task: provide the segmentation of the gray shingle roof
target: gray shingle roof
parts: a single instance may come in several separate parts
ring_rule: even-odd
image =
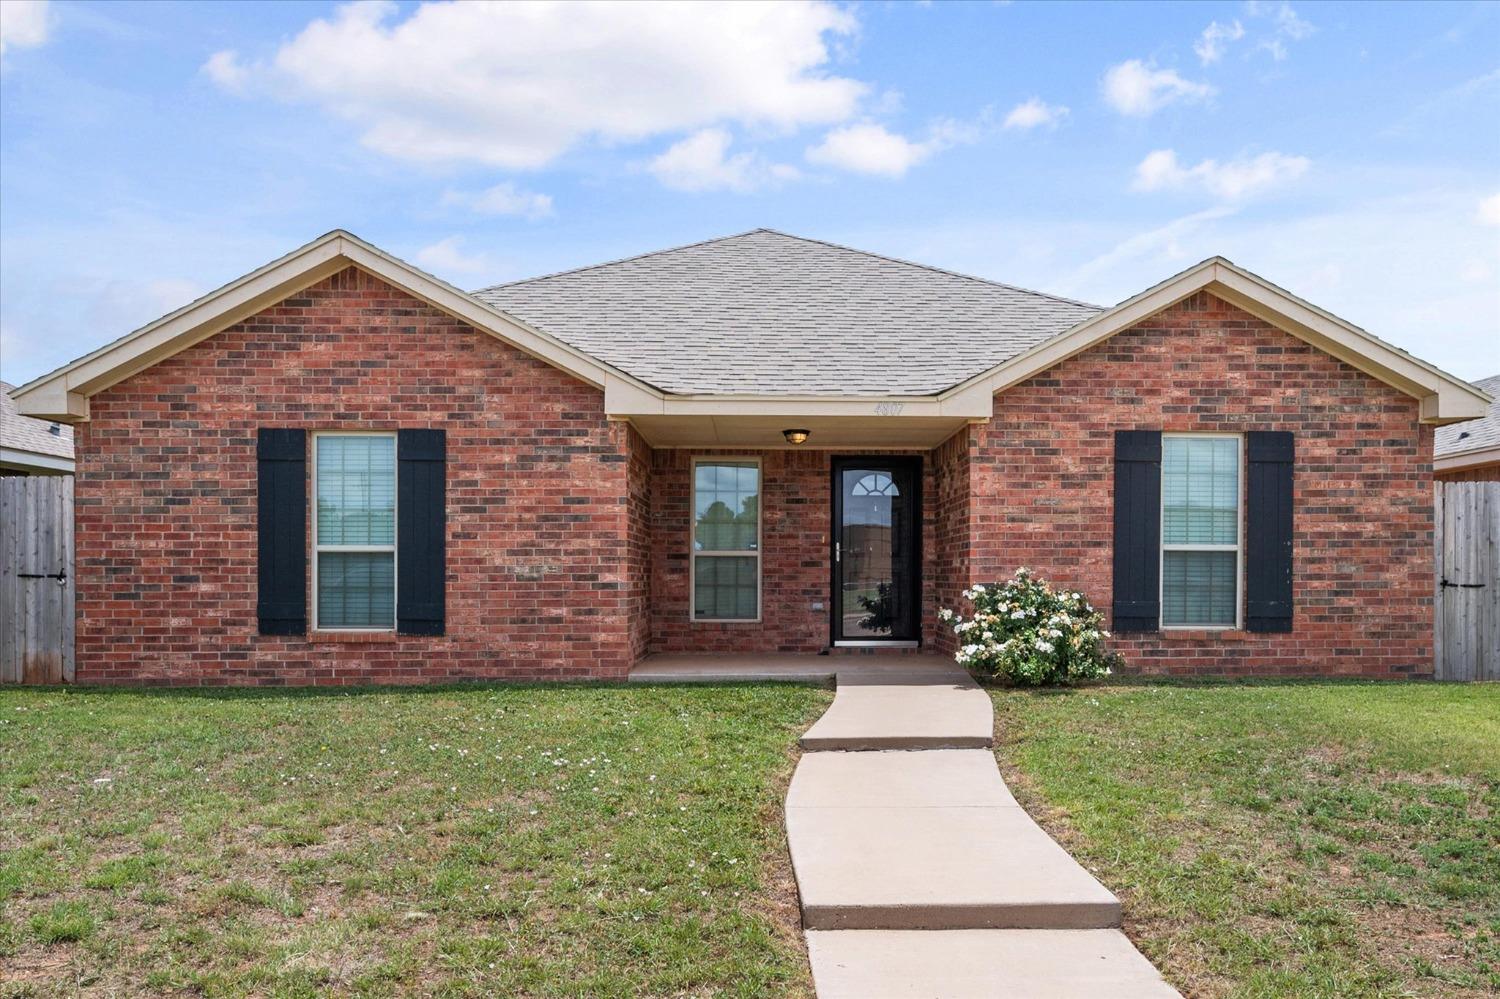
[[[70,460],[74,459],[73,428],[62,424],[58,434],[52,434],[51,427],[55,425],[49,421],[20,415],[15,401],[10,394],[14,386],[0,381],[0,447]]]
[[[684,394],[733,394],[931,395],[951,387],[1103,311],[1099,307],[770,230],[757,231],[475,291],[474,296],[663,391]]]
[[[1500,447],[1500,374],[1475,381],[1471,383],[1496,399],[1489,407],[1487,415],[1483,418],[1442,426],[1435,429],[1434,457],[1442,458],[1477,450]]]

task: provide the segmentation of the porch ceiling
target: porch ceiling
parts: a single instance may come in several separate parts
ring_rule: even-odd
[[[784,441],[783,430],[796,428],[810,431],[807,442],[799,447],[806,449],[932,449],[973,420],[962,416],[737,415],[699,414],[695,415],[630,415],[629,420],[653,447],[724,447],[766,449],[792,447]]]

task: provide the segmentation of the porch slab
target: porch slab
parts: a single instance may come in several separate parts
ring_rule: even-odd
[[[941,931],[879,930],[810,931],[805,934],[819,999],[1074,999],[1081,996],[1106,996],[1112,999],[1181,999],[1179,995],[1120,931],[1107,929],[1047,930],[966,929]]]
[[[952,659],[934,654],[874,654],[870,655],[783,653],[716,654],[708,653],[663,653],[646,656],[629,674],[628,681],[649,683],[696,682],[760,682],[773,681],[827,683],[837,679],[841,682],[876,682],[916,678],[949,676],[957,668]]]
[[[942,660],[920,671],[892,667],[882,672],[839,671],[837,692],[830,708],[800,739],[804,750],[981,749],[993,744],[993,707],[990,699],[953,660]]]

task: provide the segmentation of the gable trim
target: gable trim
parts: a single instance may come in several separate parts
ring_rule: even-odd
[[[1445,424],[1484,416],[1492,399],[1479,389],[1411,355],[1219,257],[1210,258],[1043,343],[965,381],[938,396],[942,399],[979,401],[1045,371],[1201,291],[1207,291],[1421,402],[1420,417],[1424,423]]]
[[[88,419],[88,398],[238,323],[352,265],[516,348],[599,389],[612,379],[654,394],[654,388],[417,269],[343,230],[335,230],[151,323],[11,392],[23,415],[72,423]]]

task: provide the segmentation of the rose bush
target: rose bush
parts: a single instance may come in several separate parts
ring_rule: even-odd
[[[1023,567],[1007,582],[996,584],[977,584],[962,593],[974,610],[967,619],[949,608],[940,609],[939,619],[950,623],[961,644],[955,657],[962,666],[1023,685],[1065,684],[1108,675],[1121,659],[1104,648],[1103,617],[1077,591],[1055,590]]]

